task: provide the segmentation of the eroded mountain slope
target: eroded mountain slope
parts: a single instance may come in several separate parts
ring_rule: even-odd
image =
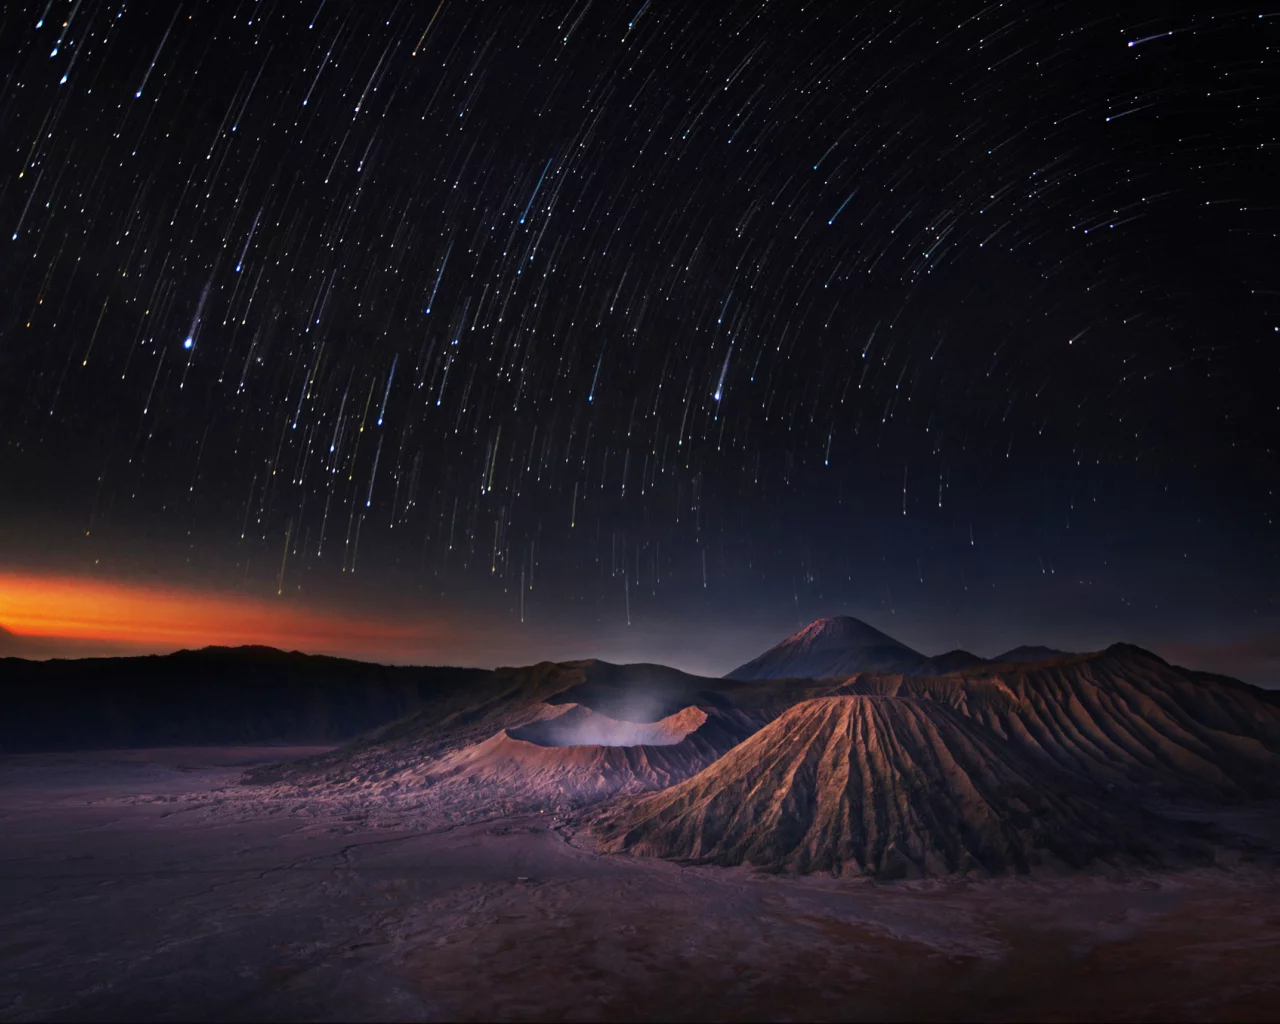
[[[1096,859],[1157,860],[1154,825],[1139,813],[1088,795],[1069,780],[1028,758],[984,727],[938,701],[863,695],[819,698],[800,703],[686,782],[601,815],[597,823],[602,849],[731,865],[745,863],[771,868],[891,877],[1023,871],[1036,867],[1080,868]]]
[[[1269,693],[1233,680],[1207,676],[1173,666],[1141,648],[1118,644],[1096,654],[1068,656],[1025,665],[971,670],[943,677],[859,676],[847,680],[832,693],[907,696],[941,702],[982,723],[1024,753],[1098,785],[1134,794],[1192,795],[1216,799],[1273,794],[1280,785],[1280,703]]]

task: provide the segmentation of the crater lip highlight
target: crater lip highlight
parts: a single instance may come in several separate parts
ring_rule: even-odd
[[[670,746],[678,744],[708,721],[706,713],[693,705],[654,723],[639,723],[612,718],[576,704],[558,716],[507,730],[509,736],[541,747],[598,746],[614,747],[649,746]]]

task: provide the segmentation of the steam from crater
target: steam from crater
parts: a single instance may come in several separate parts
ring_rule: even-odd
[[[618,747],[649,746],[670,746],[678,744],[707,721],[706,713],[693,705],[658,721],[645,723],[620,720],[605,716],[580,705],[575,705],[561,715],[507,731],[512,738],[544,747],[593,746]]]

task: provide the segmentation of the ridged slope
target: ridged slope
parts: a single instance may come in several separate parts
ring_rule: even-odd
[[[1117,645],[1095,655],[1073,656],[985,675],[981,670],[935,679],[864,675],[849,680],[835,692],[906,696],[943,702],[988,727],[1027,755],[1102,787],[1152,790],[1211,798],[1229,798],[1274,793],[1280,783],[1280,705],[1265,692],[1238,682],[1205,677],[1170,665],[1149,652],[1129,645]]]
[[[1040,863],[1079,867],[1098,857],[1152,854],[1136,826],[1103,804],[1069,792],[1071,787],[941,702],[863,696],[817,698],[799,704],[689,780],[599,819],[600,848],[730,865],[745,863],[766,867],[895,878],[968,872],[1024,871]]]

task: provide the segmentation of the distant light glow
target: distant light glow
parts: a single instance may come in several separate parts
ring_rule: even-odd
[[[26,572],[0,573],[0,626],[18,636],[100,642],[139,650],[167,651],[183,647],[259,644],[282,648],[358,656],[420,650],[442,632],[439,628],[336,613],[274,599],[180,587]]]

